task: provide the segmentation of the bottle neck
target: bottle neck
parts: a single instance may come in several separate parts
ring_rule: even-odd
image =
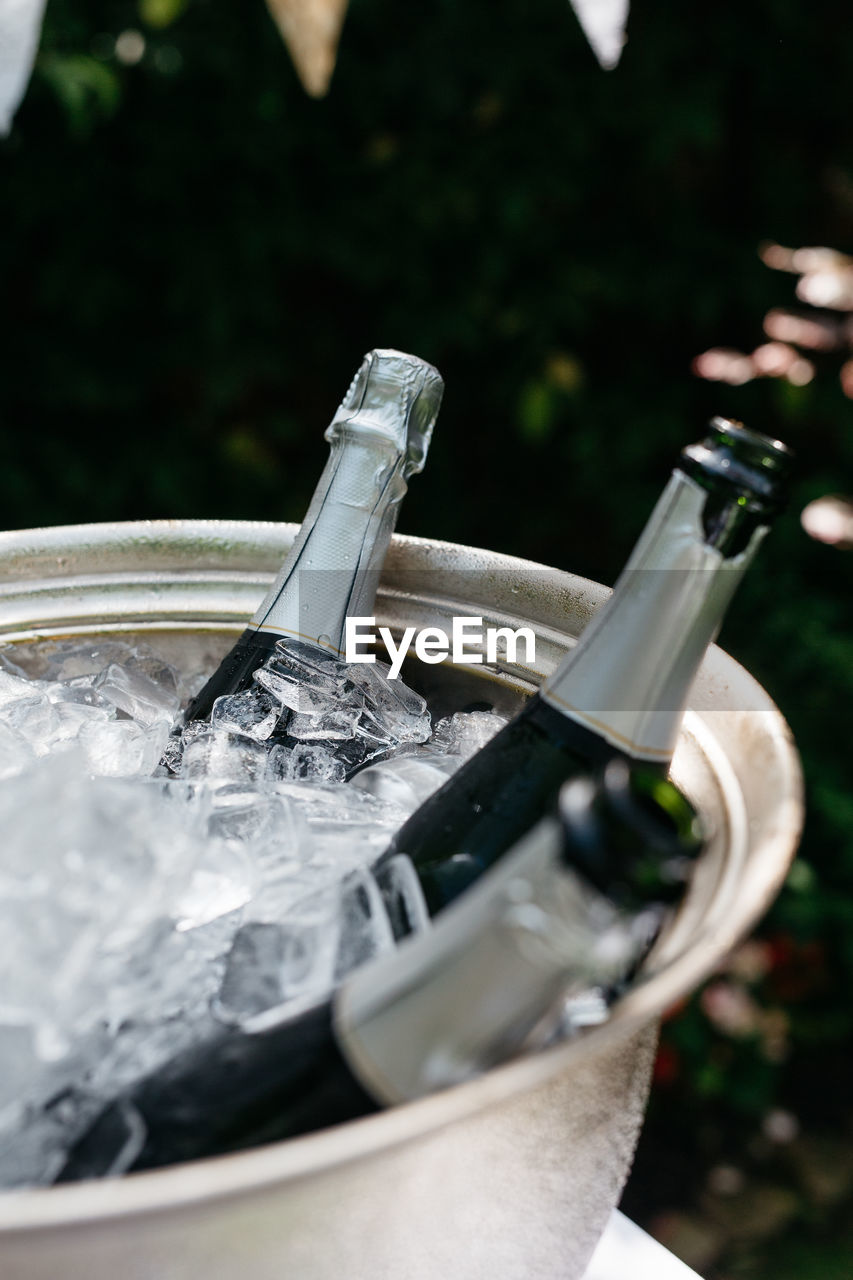
[[[648,947],[648,921],[622,912],[560,858],[564,840],[558,821],[548,818],[531,831],[512,853],[441,914],[430,928],[405,940],[396,951],[359,970],[339,989],[332,1006],[336,1039],[352,1070],[370,1094],[386,1105],[406,1101],[465,1080],[550,1037],[561,1023],[566,1000],[619,981]],[[599,999],[595,1012],[604,1013]]]
[[[371,614],[380,572],[406,488],[406,450],[378,433],[353,428],[336,432],[332,438],[330,455],[297,537],[276,580],[252,619],[249,628],[312,642],[336,654],[343,653],[345,617]]]
[[[541,688],[541,698],[564,714],[602,736],[611,746],[637,760],[665,763],[671,758],[690,686],[709,644],[714,640],[733,594],[767,529],[763,524],[753,528],[746,546],[729,556],[724,553],[732,544],[732,529],[737,520],[738,504],[734,494],[726,518],[706,527],[703,516],[709,495],[696,481],[675,470],[608,601],[596,613],[573,650]],[[725,541],[717,540],[714,530],[720,529]]]

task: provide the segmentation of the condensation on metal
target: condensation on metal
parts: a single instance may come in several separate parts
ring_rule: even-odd
[[[296,1141],[117,1181],[0,1196],[0,1272],[5,1280],[109,1280],[132,1259],[134,1280],[277,1280],[285,1273],[309,1280],[384,1278],[482,1280],[495,1274],[524,1275],[525,1280],[573,1280],[581,1274],[627,1175],[645,1104],[657,1018],[710,972],[767,908],[786,874],[802,825],[802,784],[798,759],[785,721],[759,685],[733,660],[714,647],[694,686],[672,772],[709,820],[713,836],[680,914],[657,948],[645,979],[616,1009],[611,1022],[574,1041],[432,1098]],[[296,526],[222,521],[156,521],[0,533],[0,640],[111,631],[155,633],[158,646],[213,661],[250,616],[289,548]],[[551,670],[609,592],[586,579],[492,552],[426,540],[395,536],[377,600],[377,621],[398,631],[405,625],[445,625],[454,614],[479,614],[487,625],[533,626],[537,636],[536,670],[507,667],[497,673],[469,667],[449,687],[453,696],[494,698],[508,711]]]

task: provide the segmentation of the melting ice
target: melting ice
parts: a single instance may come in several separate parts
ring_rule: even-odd
[[[278,647],[248,692],[217,700],[210,723],[191,723],[179,737],[169,733],[181,706],[204,682],[206,672],[187,679],[148,648],[117,641],[8,646],[0,652],[0,965],[0,1187],[51,1181],[71,1144],[109,1099],[209,1029],[212,1019],[246,1027],[274,1006],[321,997],[353,967],[393,945],[390,924],[369,868],[404,818],[505,722],[489,712],[456,713],[432,728],[424,701],[399,681],[387,681],[380,664],[349,666],[298,643]],[[367,765],[347,782],[354,765]]]

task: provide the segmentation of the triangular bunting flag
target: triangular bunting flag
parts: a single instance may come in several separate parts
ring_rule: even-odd
[[[605,69],[612,69],[617,65],[625,42],[625,28],[628,14],[629,0],[570,0],[574,11],[601,66]]]
[[[311,96],[322,97],[327,91],[335,65],[338,42],[347,7],[347,0],[267,0],[268,6],[288,48],[300,79],[305,89]]]

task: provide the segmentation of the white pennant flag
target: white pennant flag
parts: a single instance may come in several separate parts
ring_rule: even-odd
[[[46,0],[0,0],[0,137],[8,133],[12,118],[25,92],[37,51]],[[294,51],[305,61],[299,39],[307,15],[315,25],[307,24],[312,40],[323,46],[319,56],[313,45],[307,50],[313,57],[310,69],[302,68],[301,73],[310,92],[321,94],[325,91],[334,61],[334,51],[348,0],[267,0]],[[602,68],[611,69],[618,63],[624,43],[629,0],[569,0]],[[314,10],[318,13],[323,22],[314,21]]]
[[[27,86],[38,46],[45,0],[0,0],[0,137],[8,133],[13,115],[23,96]]]
[[[630,0],[571,0],[572,7],[602,68],[611,70],[618,64],[625,41],[625,30]]]

